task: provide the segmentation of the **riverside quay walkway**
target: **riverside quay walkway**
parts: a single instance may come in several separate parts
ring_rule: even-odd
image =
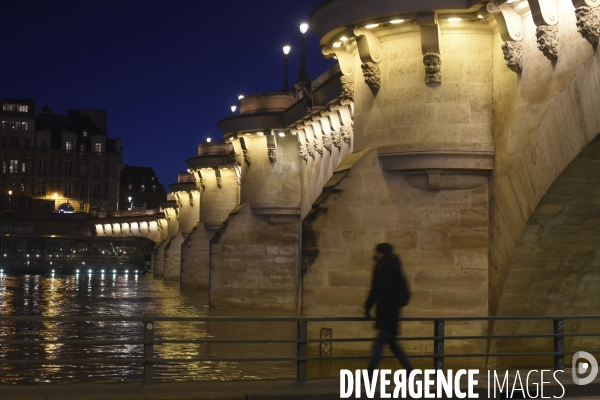
[[[15,365],[31,368],[35,366],[86,365],[93,364],[113,367],[138,365],[141,370],[139,382],[101,384],[93,382],[70,384],[68,379],[33,385],[19,385],[18,381],[0,385],[0,399],[59,399],[104,400],[137,399],[328,399],[340,398],[340,379],[309,379],[309,363],[338,361],[347,362],[362,360],[360,368],[364,368],[369,354],[331,355],[331,346],[335,343],[370,345],[374,338],[356,338],[310,337],[310,324],[345,324],[371,321],[365,318],[234,317],[46,317],[0,316],[0,323],[107,323],[111,322],[139,324],[139,336],[119,340],[79,339],[16,340],[0,338],[0,349],[42,345],[55,349],[65,346],[121,346],[127,350],[102,357],[89,358],[89,352],[82,352],[81,357],[61,358],[59,352],[46,351],[47,357],[10,358],[4,350],[0,354],[0,367]],[[567,347],[571,340],[586,339],[581,343],[587,343],[586,352],[597,356],[600,352],[600,332],[570,333],[566,327],[599,322],[600,316],[537,316],[533,317],[456,317],[434,318],[400,318],[401,323],[416,322],[420,324],[431,324],[431,336],[398,337],[400,342],[430,342],[431,353],[408,355],[415,361],[426,359],[433,360],[426,368],[444,370],[450,360],[484,359],[482,366],[489,365],[489,360],[507,358],[530,360],[529,366],[519,370],[548,370],[556,373],[561,384],[547,385],[545,395],[569,398],[600,398],[600,379],[586,386],[574,385],[570,368],[565,370],[565,358],[578,352]],[[155,382],[155,365],[218,362],[289,362],[295,364],[296,380],[214,381],[176,382],[178,380]],[[165,322],[218,324],[233,322],[244,322],[267,325],[271,322],[286,322],[296,324],[296,338],[238,339],[221,339],[209,337],[171,340],[155,338],[154,332],[157,325]],[[268,346],[285,344],[296,348],[294,356],[262,357],[201,357],[172,358],[156,357],[157,346],[182,345],[203,345],[218,344]],[[517,335],[447,335],[452,324],[466,322],[494,323],[509,322],[539,323],[539,327],[548,327],[547,332]],[[534,341],[537,345],[522,344],[520,351],[502,352],[446,352],[448,343],[482,341],[486,343],[509,340]],[[481,383],[474,393],[480,393],[479,398],[487,398],[487,372],[485,366],[476,377]],[[514,369],[509,372],[509,386],[517,374]],[[499,391],[494,398],[510,398]],[[535,373],[528,385],[536,380],[541,382]],[[323,343],[330,351],[323,355]],[[548,349],[538,351],[542,342]],[[124,368],[123,375],[133,370]],[[351,369],[350,364],[339,367]],[[539,363],[530,361],[539,358]],[[495,348],[484,344],[484,348]],[[394,356],[383,356],[388,359]]]

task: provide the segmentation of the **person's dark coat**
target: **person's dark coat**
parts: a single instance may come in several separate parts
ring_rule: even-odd
[[[390,255],[377,262],[374,271],[371,291],[365,304],[366,314],[368,314],[371,308],[376,304],[376,329],[385,330],[391,332],[394,336],[398,334],[398,320],[401,307],[405,305],[408,299],[409,294],[406,282],[401,270],[401,263],[399,259],[396,255]]]

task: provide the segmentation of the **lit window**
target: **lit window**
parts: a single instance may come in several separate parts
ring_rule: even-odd
[[[87,133],[88,135],[87,131],[83,131],[83,137],[87,137]]]
[[[26,165],[23,161],[22,166],[22,173],[25,173],[26,171]]]
[[[140,190],[143,194],[145,191],[145,185],[141,185]]]
[[[3,166],[2,164],[3,169],[3,173],[6,174],[7,165],[6,162],[3,162]]]
[[[73,149],[73,142],[71,141],[66,141],[65,144],[65,150],[68,151],[72,151]]]
[[[156,192],[156,185],[153,185],[153,192]]]
[[[24,112],[28,112],[28,105],[24,105],[8,103],[3,103],[3,111],[13,111]]]
[[[84,202],[80,202],[80,211],[85,211],[85,204]]]
[[[131,184],[128,185],[128,190],[130,190],[131,191],[133,187],[133,185]]]
[[[94,151],[99,154],[102,153],[102,143],[100,142],[96,142],[94,145]]]
[[[15,174],[19,171],[18,170],[19,165],[18,160],[10,160],[10,174]]]
[[[21,192],[25,192],[25,184],[21,184]]]
[[[154,181],[155,179],[154,175],[153,177],[152,175],[151,180]]]

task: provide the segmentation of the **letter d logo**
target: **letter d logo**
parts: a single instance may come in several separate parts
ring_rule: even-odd
[[[572,364],[572,376],[574,383],[581,386],[591,384],[598,374],[598,365],[597,361],[591,354],[586,352],[581,351],[574,354]],[[591,371],[586,378],[580,378],[579,375],[583,375],[590,370],[591,366]],[[585,359],[585,362],[578,363],[579,358]]]

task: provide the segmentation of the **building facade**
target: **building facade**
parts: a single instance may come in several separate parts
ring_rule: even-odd
[[[47,200],[54,201],[56,211],[73,209],[77,212],[88,212],[96,206],[109,211],[116,211],[118,207],[120,172],[122,168],[121,159],[122,152],[120,139],[109,139],[107,129],[107,112],[103,110],[68,110],[66,114],[56,114],[46,106],[37,111],[35,100],[2,99],[0,139],[0,189],[2,193],[30,197],[35,200]]]
[[[119,210],[138,209],[159,209],[162,202],[166,201],[167,195],[163,185],[159,181],[154,171],[151,167],[139,167],[126,164],[121,172]]]

